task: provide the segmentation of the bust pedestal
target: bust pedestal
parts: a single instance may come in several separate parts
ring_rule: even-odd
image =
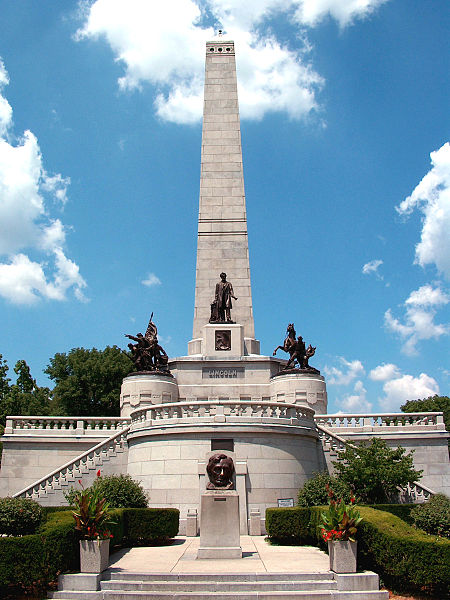
[[[201,502],[200,544],[197,556],[198,559],[221,559],[242,558],[242,549],[240,545],[239,500],[239,494],[234,490],[217,490],[209,490],[202,494]]]

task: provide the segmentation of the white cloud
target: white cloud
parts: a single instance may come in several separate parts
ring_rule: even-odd
[[[341,404],[344,410],[351,413],[357,413],[370,412],[372,408],[372,403],[368,401],[367,396],[367,390],[365,389],[362,381],[360,380],[355,382],[353,394],[349,394],[343,397]]]
[[[363,375],[365,371],[361,361],[357,360],[349,361],[342,357],[338,357],[340,362],[344,368],[331,367],[325,366],[324,370],[328,378],[327,382],[330,384],[339,385],[347,385],[355,379]]]
[[[412,292],[405,302],[406,305],[421,306],[432,306],[445,305],[450,301],[450,297],[438,287],[434,288],[430,285],[424,285],[417,290]]]
[[[419,209],[423,215],[423,223],[420,242],[416,245],[415,262],[423,267],[428,264],[434,264],[438,270],[450,280],[450,143],[446,142],[440,149],[430,153],[432,167],[413,191],[396,209],[400,215],[410,215],[414,209]]]
[[[7,100],[1,94],[5,86],[9,84],[9,77],[3,62],[0,57],[0,137],[6,134],[12,123],[12,108]]]
[[[450,300],[450,297],[446,294],[438,287],[434,288],[429,285],[426,285],[412,292],[404,304],[406,308],[403,323],[398,319],[393,316],[391,309],[389,309],[385,312],[384,319],[386,328],[404,340],[402,349],[406,354],[411,355],[417,354],[417,345],[420,340],[436,339],[449,333],[449,326],[446,324],[438,324],[433,321],[436,314],[436,306],[447,304]]]
[[[375,274],[379,279],[383,279],[383,277],[378,273],[378,269],[383,263],[384,262],[380,259],[375,259],[363,265],[362,272],[364,274]]]
[[[225,31],[227,37],[235,40],[238,51],[238,74],[240,113],[243,118],[259,119],[269,112],[284,111],[293,119],[303,118],[317,108],[316,95],[324,81],[306,61],[304,55],[310,48],[303,31],[303,45],[300,51],[290,50],[276,39],[273,33],[262,27],[263,22],[280,15],[287,17],[295,26],[315,25],[328,14],[344,26],[358,17],[364,18],[386,0],[259,0],[204,0],[198,3],[193,0],[172,0],[168,2],[156,3],[145,0],[98,0],[87,6],[82,14],[84,22],[75,39],[105,39],[113,51],[116,61],[124,66],[124,75],[119,78],[119,87],[124,90],[139,89],[144,82],[152,83],[157,89],[154,105],[157,115],[164,120],[180,123],[193,123],[199,121],[202,115],[204,59],[205,42],[214,37],[214,29],[203,24],[207,11]]]
[[[408,400],[422,399],[439,393],[439,387],[437,381],[423,372],[417,378],[410,375],[405,375],[389,380],[384,384],[383,389],[385,396],[379,401],[383,411],[399,412],[400,405],[404,403]]]
[[[383,363],[370,371],[369,378],[374,381],[385,381],[393,379],[399,375],[400,371],[398,367],[394,364],[390,363]]]
[[[12,303],[25,304],[34,302],[40,297],[48,299],[61,300],[65,299],[67,290],[73,287],[76,298],[84,300],[82,289],[87,286],[79,272],[79,268],[73,261],[66,257],[63,249],[66,235],[64,226],[60,220],[51,217],[49,202],[56,200],[60,205],[67,201],[66,190],[70,181],[59,174],[49,175],[45,170],[37,139],[32,132],[26,131],[21,139],[14,142],[4,137],[9,132],[12,121],[12,111],[4,111],[7,101],[0,94],[0,131],[3,135],[0,139],[0,256],[6,257],[6,262],[0,262],[0,295]],[[5,66],[0,61],[0,91],[9,81]],[[33,259],[23,252],[26,250],[34,255],[45,254],[40,260]]]
[[[149,273],[146,279],[145,279],[140,282],[144,285],[149,287],[157,285],[161,285],[161,282],[159,278],[153,273]]]
[[[291,4],[299,4],[296,14],[296,17],[299,22],[312,26],[316,25],[328,15],[338,21],[341,27],[346,26],[358,18],[364,18],[374,12],[376,8],[389,0],[300,0]]]

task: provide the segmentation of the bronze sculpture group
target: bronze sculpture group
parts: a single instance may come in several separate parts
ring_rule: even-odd
[[[153,314],[152,312],[145,336],[141,332],[135,336],[128,334],[124,336],[136,342],[135,344],[129,343],[128,346],[131,352],[131,358],[135,365],[137,372],[155,372],[170,375],[168,367],[168,357],[163,348],[159,345],[157,335],[157,326],[152,322]]]
[[[135,336],[124,334],[136,344],[128,344],[131,354],[131,358],[138,372],[156,372],[171,375],[168,366],[168,356],[158,342],[156,325],[152,322],[153,314],[152,312],[145,336],[139,333]],[[287,371],[294,372],[301,370],[306,372],[320,374],[318,370],[309,365],[309,359],[315,354],[316,348],[309,344],[307,348],[301,335],[297,337],[293,322],[287,325],[287,335],[282,345],[277,346],[272,353],[274,357],[279,349],[289,354],[289,358],[285,366],[280,370],[280,374]],[[231,282],[227,281],[227,274],[223,272],[219,275],[221,279],[215,286],[215,298],[211,306],[211,314],[210,323],[234,323],[231,319],[232,299],[237,300]],[[230,349],[230,340],[222,338],[225,333],[229,336],[229,332],[218,332],[219,336],[216,340],[216,350]]]
[[[307,348],[303,339],[302,336],[296,336],[296,332],[293,323],[289,323],[287,329],[287,335],[282,346],[277,346],[273,352],[274,357],[279,349],[280,349],[289,354],[289,359],[282,371],[292,370],[296,369],[295,364],[298,363],[298,369],[319,374],[319,371],[313,367],[310,366],[308,361],[315,353],[316,347],[314,347],[310,344]]]

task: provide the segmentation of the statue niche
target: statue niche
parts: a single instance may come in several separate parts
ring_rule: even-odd
[[[289,354],[289,360],[283,369],[281,369],[280,373],[304,371],[309,373],[320,374],[320,371],[309,365],[309,360],[315,353],[317,347],[312,347],[311,343],[306,349],[305,343],[301,335],[296,338],[296,332],[293,323],[289,323],[287,329],[287,335],[282,346],[277,346],[273,352],[274,357],[279,349],[280,349]]]
[[[219,453],[211,456],[209,459],[206,470],[209,478],[209,482],[206,487],[209,490],[219,489],[222,490],[228,490],[233,488],[233,483],[232,479],[234,471],[234,464],[232,458],[224,454]]]
[[[136,342],[135,344],[129,343],[128,346],[131,352],[131,358],[134,363],[137,372],[150,372],[172,376],[168,367],[168,357],[163,348],[159,345],[157,335],[157,326],[152,322],[153,314],[152,312],[145,336],[141,332],[135,336],[128,334],[124,336]]]

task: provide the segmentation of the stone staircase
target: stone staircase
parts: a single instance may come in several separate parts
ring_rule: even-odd
[[[389,596],[388,591],[380,591],[378,585],[378,576],[370,572],[339,575],[329,571],[320,573],[241,573],[237,574],[211,573],[186,574],[164,573],[157,574],[126,572],[108,570],[103,573],[103,579],[96,582],[100,589],[88,589],[98,576],[85,574],[83,583],[83,574],[60,576],[60,591],[50,594],[50,598],[58,600],[164,600],[171,598],[178,600],[258,600],[306,599],[313,600],[387,600]]]
[[[99,469],[103,475],[126,472],[127,436],[130,426],[117,430],[109,437],[65,464],[15,494],[14,497],[30,498],[37,501],[42,505],[54,506],[68,504],[64,497],[64,492],[69,490],[72,484],[80,480],[84,487],[91,486]]]

